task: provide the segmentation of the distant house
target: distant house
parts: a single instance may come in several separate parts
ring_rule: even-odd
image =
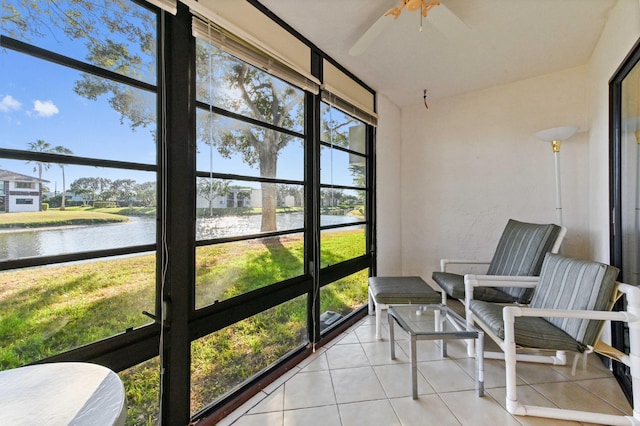
[[[261,197],[262,191],[259,189],[248,187],[239,187],[235,186],[227,189],[226,193],[223,195],[216,195],[212,200],[210,205],[208,200],[201,195],[198,194],[196,208],[243,208],[262,207],[262,202]]]
[[[17,212],[36,212],[40,210],[41,197],[42,193],[42,183],[49,181],[5,170],[0,169],[0,213]]]

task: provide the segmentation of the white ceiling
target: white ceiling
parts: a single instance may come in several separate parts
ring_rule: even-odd
[[[383,94],[400,107],[422,103],[424,89],[428,89],[428,99],[437,99],[486,88],[582,65],[587,63],[603,29],[609,11],[616,0],[441,0],[442,5],[433,8],[423,23],[423,32],[419,31],[420,13],[403,10],[398,20],[394,22],[359,56],[349,56],[349,50],[362,34],[389,9],[400,5],[400,0],[258,0],[301,34],[379,93]],[[442,24],[446,15],[443,5],[465,24],[460,28],[449,25],[439,31],[435,24]]]

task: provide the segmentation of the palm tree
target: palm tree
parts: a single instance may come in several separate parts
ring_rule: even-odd
[[[35,142],[28,143],[29,151],[45,153],[72,154],[72,151],[60,145],[58,146],[52,147],[50,143],[44,141],[44,140],[39,139]],[[42,181],[42,176],[43,170],[48,170],[51,166],[49,162],[35,161],[34,172],[38,171],[38,175],[40,186]],[[58,164],[62,169],[63,185],[61,206],[61,210],[64,210],[65,206],[65,183],[64,164]],[[40,205],[40,210],[42,210],[42,205]],[[28,161],[29,164],[32,161]]]
[[[39,152],[50,152],[51,144],[40,139],[35,142],[30,142],[28,145],[30,151]],[[42,187],[42,175],[43,169],[48,170],[52,166],[48,163],[39,161],[35,161],[35,165],[33,171],[38,173],[39,183],[41,189]],[[40,202],[39,211],[42,211],[42,204]],[[29,164],[32,161],[28,161]]]
[[[29,151],[37,152],[50,153],[52,148],[51,144],[40,139],[35,142],[31,142],[28,144],[29,148]],[[39,161],[35,161],[35,165],[33,171],[38,173],[39,180],[42,180],[42,174],[43,170],[48,170],[52,166],[48,163]],[[28,161],[29,163],[32,161]]]
[[[65,210],[65,198],[66,188],[64,168],[64,163],[57,163],[61,167],[62,173],[62,190],[61,205],[60,210]],[[52,148],[50,152],[61,154],[70,155],[74,153],[71,150],[60,145]]]

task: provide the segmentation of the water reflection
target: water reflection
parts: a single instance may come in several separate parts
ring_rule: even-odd
[[[0,259],[3,260],[37,256],[57,255],[76,252],[116,248],[137,245],[151,244],[155,242],[155,218],[130,217],[128,222],[88,226],[22,230],[16,231],[3,230],[0,234]]]
[[[256,234],[260,233],[261,221],[261,215],[245,215],[243,216],[231,216],[207,218],[198,218],[196,225],[196,235],[198,240],[244,235]],[[294,213],[286,213],[276,215],[276,225],[278,231],[283,231],[304,228],[304,214],[300,212]],[[356,222],[361,221],[357,217],[342,215],[341,216],[321,215],[321,222],[323,226]]]
[[[141,217],[129,217],[129,222],[79,227],[69,227],[23,230],[0,230],[0,260],[16,259],[28,257],[54,255],[86,251],[108,249],[155,243],[156,222],[155,218]],[[229,216],[210,218],[198,218],[196,222],[196,238],[199,240],[260,233],[261,215],[246,215],[244,216]],[[277,214],[276,221],[278,231],[298,229],[304,227],[304,213]],[[361,220],[352,216],[338,216],[322,215],[321,220],[323,226],[335,224],[350,223]]]

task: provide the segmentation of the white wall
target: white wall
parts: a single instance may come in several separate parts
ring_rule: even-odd
[[[40,183],[29,183],[35,187],[31,188],[17,188],[17,181],[10,181],[8,190],[6,192],[8,195],[8,212],[37,212],[40,208]],[[18,199],[23,200],[31,200],[31,204],[17,204]]]
[[[640,36],[640,2],[636,0],[619,0],[611,12],[598,44],[595,49],[589,64],[588,73],[590,128],[589,143],[589,177],[590,197],[589,204],[591,257],[595,260],[609,262],[609,158],[608,82],[621,63]]]
[[[39,196],[20,195],[22,196],[10,196],[9,201],[8,212],[14,213],[15,212],[35,212],[39,211]],[[31,204],[17,204],[17,199],[31,200]]]
[[[401,254],[402,247],[401,226],[402,221],[401,208],[401,190],[402,182],[400,168],[400,160],[402,141],[400,126],[400,109],[383,95],[378,95],[377,100],[377,111],[380,117],[376,133],[376,148],[377,168],[376,172],[377,200],[377,274],[383,276],[401,275],[402,271]]]
[[[564,125],[577,125],[584,129],[588,127],[586,85],[587,67],[583,66],[556,73],[443,100],[432,101],[428,110],[423,105],[402,109],[402,161],[401,165],[402,229],[402,252],[403,274],[419,275],[429,280],[433,271],[438,269],[440,258],[490,259],[504,226],[509,218],[538,223],[556,222],[555,185],[553,152],[549,144],[538,140],[534,135],[538,130]],[[583,131],[564,143],[561,150],[561,169],[564,223],[569,229],[564,252],[577,257],[586,255],[588,191],[588,135]]]
[[[556,126],[574,124],[580,126],[580,132],[564,143],[560,154],[564,223],[569,229],[562,252],[570,256],[605,261],[609,260],[608,119],[608,81],[640,35],[640,6],[638,0],[619,0],[611,11],[607,24],[589,63],[584,66],[457,97],[431,102],[429,110],[420,105],[400,110],[384,96],[377,98],[380,121],[377,137],[378,274],[417,274],[430,281],[431,274],[443,257],[481,259],[490,257],[508,217],[536,222],[556,222],[553,155],[550,146],[534,138],[535,131]]]

